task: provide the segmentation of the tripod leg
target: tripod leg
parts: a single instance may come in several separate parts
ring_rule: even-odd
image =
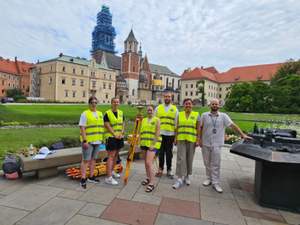
[[[155,154],[154,156],[154,159],[157,167],[158,175],[160,178],[162,174],[162,171],[159,170],[159,168],[156,158]]]

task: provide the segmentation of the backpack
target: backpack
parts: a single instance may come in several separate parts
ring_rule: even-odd
[[[13,156],[8,156],[4,161],[2,167],[4,174],[5,175],[7,179],[17,179],[22,177],[22,172],[18,163],[17,159]]]

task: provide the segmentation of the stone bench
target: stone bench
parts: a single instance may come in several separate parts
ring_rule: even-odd
[[[82,161],[82,151],[81,147],[76,147],[78,148],[71,148],[58,150],[53,154],[52,155],[48,155],[46,159],[34,159],[31,157],[25,157],[24,155],[20,155],[19,158],[20,167],[22,168],[22,172],[35,171],[38,178],[44,178],[57,175],[57,169],[59,166],[63,166],[68,165],[79,163]],[[107,157],[107,152],[104,150],[100,150],[97,158],[97,162],[100,162],[103,158]]]

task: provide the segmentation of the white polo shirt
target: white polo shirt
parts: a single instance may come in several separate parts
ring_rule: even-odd
[[[230,126],[233,122],[228,115],[224,113],[218,112],[214,115],[212,115],[210,111],[202,114],[201,119],[200,125],[203,129],[202,130],[202,144],[203,146],[212,147],[220,147],[224,145],[225,129],[225,128]],[[215,128],[215,133],[213,132],[214,130]]]

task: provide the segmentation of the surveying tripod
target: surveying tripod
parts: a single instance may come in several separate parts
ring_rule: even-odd
[[[138,107],[139,112],[135,120],[135,123],[131,140],[130,141],[129,153],[127,159],[125,175],[124,180],[124,184],[126,185],[128,178],[130,170],[131,163],[133,160],[136,144],[138,143],[138,136],[141,124],[143,117],[143,115],[141,111],[144,108],[142,107]],[[156,159],[155,154],[154,156],[155,162],[158,170],[159,172],[159,168]]]

